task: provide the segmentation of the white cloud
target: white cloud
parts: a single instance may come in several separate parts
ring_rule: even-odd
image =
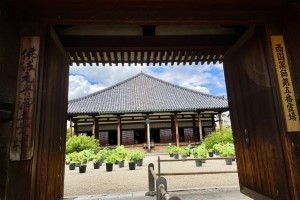
[[[108,86],[106,86],[99,84],[91,84],[84,76],[76,75],[72,75],[70,76],[69,77],[69,100],[84,96],[100,90]]]
[[[136,65],[138,66],[128,65],[122,66],[71,66],[70,69],[69,95],[69,99],[73,99],[82,96],[95,92],[129,78],[137,74],[142,71],[145,73],[165,81],[184,87],[205,93],[216,95],[222,93],[226,94],[223,73],[223,68],[222,64],[210,65],[205,64],[203,65],[172,65],[164,66],[152,65],[148,66],[144,65]],[[220,88],[224,91],[215,91],[215,88]]]

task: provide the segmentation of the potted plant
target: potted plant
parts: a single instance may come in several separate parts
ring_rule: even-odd
[[[235,153],[235,151],[233,143],[226,143],[228,144],[224,144],[222,147],[220,152],[222,157],[226,157],[228,159],[225,159],[226,165],[232,165],[232,157],[234,157]]]
[[[72,152],[74,153],[70,153],[66,155],[66,159],[68,159],[69,165],[69,170],[75,170],[76,164],[78,159],[77,156],[78,158],[78,153],[76,152]]]
[[[214,153],[214,149],[210,148],[212,149],[208,149],[208,153],[209,157],[213,157]]]
[[[220,155],[221,150],[222,152],[223,144],[221,143],[216,143],[218,144],[214,144],[213,146],[214,152],[215,150],[216,155]]]
[[[94,165],[94,169],[99,169],[103,160],[102,156],[100,152],[100,151],[97,153],[92,155],[92,160]]]
[[[82,150],[84,151],[80,151],[78,154],[78,157],[77,164],[79,164],[79,173],[85,173],[86,171],[87,164],[88,162],[91,158],[92,153],[91,150]]]
[[[180,147],[179,150],[179,154],[180,154],[182,159],[186,159],[189,154],[189,149],[188,149],[184,147]]]
[[[137,162],[136,160],[137,166],[142,166],[143,164],[144,152],[137,150],[136,152]]]
[[[135,170],[136,162],[138,159],[139,158],[137,154],[136,150],[132,150],[128,152],[126,159],[128,162],[129,166],[129,170]]]
[[[106,170],[107,172],[111,172],[113,170],[113,166],[116,161],[115,156],[112,152],[111,154],[110,154],[105,158]]]
[[[192,154],[194,158],[197,158],[198,156],[197,148],[195,148],[197,147],[193,148],[190,150],[190,154]]]
[[[197,167],[198,166],[202,166],[202,162],[203,163],[206,161],[202,159],[205,158],[206,158],[208,153],[208,152],[204,144],[203,142],[203,144],[198,146],[197,148],[197,152],[198,158],[203,158],[199,160],[196,160],[195,162]]]
[[[179,157],[179,155],[180,147],[175,146],[172,150],[174,158],[174,159],[178,159]]]
[[[124,167],[124,163],[127,155],[128,153],[127,149],[122,145],[117,147],[116,148],[113,153],[115,154],[115,157],[118,162],[120,168]]]
[[[176,148],[176,146],[170,143],[169,143],[167,147],[167,151],[170,157],[173,157],[174,153],[174,148]]]

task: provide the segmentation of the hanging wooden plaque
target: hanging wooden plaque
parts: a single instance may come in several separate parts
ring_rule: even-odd
[[[285,121],[288,132],[296,132],[300,131],[300,124],[297,106],[295,97],[294,90],[289,67],[286,50],[284,42],[282,35],[277,35],[275,36],[271,36],[272,49],[273,53],[273,57],[275,64],[278,82],[278,84],[280,91],[282,105],[285,117]]]
[[[20,41],[20,47],[19,64],[17,84],[17,90],[15,108],[13,126],[13,130],[11,135],[10,150],[10,159],[14,161],[19,160],[27,160],[31,159],[33,155],[34,139],[34,125],[35,101],[37,90],[37,80],[39,59],[40,37],[22,37]]]

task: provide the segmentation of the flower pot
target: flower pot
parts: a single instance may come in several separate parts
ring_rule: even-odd
[[[195,160],[195,163],[197,167],[202,166],[202,160]]]
[[[85,173],[86,171],[86,169],[87,165],[80,165],[79,168],[79,173]]]
[[[137,166],[142,166],[143,164],[143,159],[137,161]]]
[[[173,157],[174,154],[169,154],[170,157]]]
[[[209,157],[213,157],[214,152],[213,154],[213,152],[209,152],[208,151]]]
[[[69,163],[69,170],[75,170],[76,164],[75,163],[71,163],[70,165]]]
[[[124,166],[124,161],[119,161],[119,168],[123,168]]]
[[[135,170],[136,163],[134,162],[129,162],[129,170]]]
[[[113,164],[111,163],[106,163],[106,171],[109,172],[113,170]]]
[[[225,159],[226,166],[227,165],[232,165],[232,159],[231,158],[229,159]]]
[[[174,154],[174,159],[179,159],[179,154]]]
[[[100,162],[96,162],[95,164],[94,162],[94,169],[99,169],[100,167]]]

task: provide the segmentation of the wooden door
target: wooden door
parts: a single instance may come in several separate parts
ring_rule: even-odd
[[[283,148],[281,142],[280,131],[276,113],[273,90],[275,86],[270,79],[270,73],[267,62],[267,57],[264,36],[257,27],[248,31],[225,56],[224,69],[233,131],[236,150],[239,180],[241,191],[255,199],[290,199]]]
[[[41,66],[39,91],[40,90],[38,102],[39,105],[37,121],[39,125],[34,159],[36,167],[34,177],[35,175],[35,188],[34,199],[63,199],[64,182],[65,152],[66,130],[68,95],[68,86],[69,60],[53,29],[49,28],[47,31],[45,39],[45,46],[42,66]]]

